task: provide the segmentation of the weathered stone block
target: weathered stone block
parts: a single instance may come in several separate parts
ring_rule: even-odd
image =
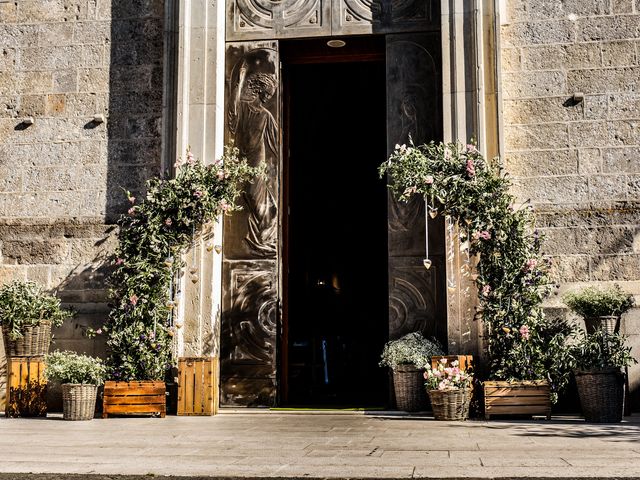
[[[546,123],[548,124],[528,125],[505,125],[505,143],[507,150],[551,149],[564,149],[570,146],[568,131],[568,125],[565,123]]]
[[[603,149],[603,171],[607,173],[640,173],[640,147],[623,147],[621,148],[609,148]]]
[[[609,15],[611,11],[609,0],[549,0],[539,1],[535,0],[528,2],[527,14],[529,18],[536,19],[546,19],[555,18],[564,19],[570,15],[574,15],[578,17],[585,17],[599,15]]]
[[[590,277],[589,272],[589,257],[586,255],[577,255],[564,255],[550,258],[552,262],[550,272],[551,278],[556,282],[577,282],[588,281]]]
[[[583,43],[579,44],[555,45],[530,46],[522,49],[522,68],[528,70],[543,70],[547,69],[562,70],[567,70],[571,68],[592,68],[601,66],[601,52],[600,45],[595,43]]]
[[[2,2],[0,5],[0,19],[2,19],[2,23],[8,24],[11,23],[15,23],[17,20],[17,2]],[[2,356],[0,353],[0,357]]]
[[[602,156],[600,150],[596,148],[587,148],[578,150],[578,158],[579,174],[590,174],[602,172]]]
[[[627,182],[628,180],[626,175],[594,175],[589,177],[589,186],[590,198],[595,201],[604,200],[624,200],[627,196]]]
[[[102,68],[82,68],[78,70],[78,91],[81,92],[97,93],[109,91],[109,73],[108,69]]]
[[[17,50],[14,48],[4,47],[0,47],[0,72],[4,71],[7,72],[12,71],[15,67],[17,59]]]
[[[44,24],[40,24],[38,35],[38,45],[48,49],[52,46],[62,46],[71,45],[73,42],[73,35],[74,27],[73,23],[48,23]]]
[[[46,98],[42,95],[22,95],[20,98],[19,107],[17,112],[19,116],[40,116],[44,114],[46,110]]]
[[[566,97],[525,98],[504,100],[503,105],[504,119],[507,124],[526,124],[568,121],[580,120],[584,118],[584,105],[581,104],[568,106],[565,105]]]
[[[584,118],[590,120],[603,120],[608,118],[608,99],[607,95],[586,95],[584,101]]]
[[[76,69],[68,69],[66,70],[60,70],[53,73],[53,91],[57,93],[75,92],[78,88],[78,77]]]
[[[616,68],[593,69],[583,70],[572,70],[567,73],[567,82],[569,91],[575,92],[594,93],[633,92],[640,81],[640,67],[620,67]]]
[[[66,98],[64,94],[50,94],[52,95],[47,95],[46,100],[45,111],[47,116],[60,116],[65,114]]]
[[[568,175],[569,176],[526,178],[527,179],[515,178],[513,184],[513,191],[520,200],[531,199],[534,203],[567,204],[572,205],[579,202],[586,202],[589,198],[588,182],[584,176]]]
[[[503,72],[517,71],[521,69],[521,50],[517,48],[503,48],[500,53],[501,57],[501,67]]]
[[[570,145],[578,148],[593,147],[597,147],[607,143],[608,131],[608,125],[606,121],[585,121],[581,122],[576,122],[568,124],[569,139]]]
[[[512,72],[503,74],[503,90],[505,99],[514,98],[522,98],[542,96],[556,96],[566,93],[566,81],[565,74],[560,71],[527,71],[525,72]]]
[[[609,113],[608,111],[609,118],[613,120],[622,119],[636,119],[640,118],[640,95],[637,93],[612,93],[608,95],[608,105]]]
[[[101,46],[110,43],[111,39],[111,26],[110,22],[104,21],[99,22],[93,21],[86,22],[75,22],[73,25],[73,39],[75,43],[87,46]]]
[[[510,152],[506,153],[505,163],[507,171],[514,176],[545,176],[574,174],[578,173],[578,156],[575,150],[540,150],[542,151]]]
[[[28,94],[33,94],[40,93],[44,94],[51,93],[53,86],[53,74],[49,71],[34,71],[30,72],[25,72],[20,74],[16,79],[16,89],[17,93]],[[0,83],[3,80],[0,75]]]
[[[46,240],[44,241],[34,240],[32,241],[4,241],[2,247],[2,255],[5,263],[28,264],[59,264],[64,263],[68,260],[69,252],[69,247],[66,242],[58,240]]]
[[[608,144],[612,146],[640,145],[640,119],[636,120],[621,120],[608,122]]]
[[[637,64],[636,59],[636,50],[634,41],[620,41],[616,42],[606,42],[602,43],[602,58],[604,66],[632,66]]]
[[[634,0],[612,0],[612,14],[618,14],[622,13],[624,14],[633,12],[633,6]]]
[[[541,44],[566,43],[573,43],[575,40],[575,26],[574,22],[566,20],[560,20],[556,21],[524,22],[511,24],[502,27],[502,37],[505,46],[520,46]]]
[[[617,15],[615,16],[608,16],[581,18],[577,22],[577,39],[579,42],[602,41],[624,40],[640,37],[640,24],[636,15]]]
[[[601,281],[620,280],[636,280],[638,277],[638,271],[640,271],[640,255],[634,254],[628,254],[626,255],[595,255],[590,258],[591,264],[591,280]]]

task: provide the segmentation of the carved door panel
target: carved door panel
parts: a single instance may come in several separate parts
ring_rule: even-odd
[[[332,0],[332,35],[340,35],[424,31],[438,29],[440,20],[439,11],[439,2],[435,0]]]
[[[223,295],[221,330],[221,402],[228,405],[273,405],[276,397],[276,360],[277,328],[279,320],[278,266],[279,204],[280,122],[280,91],[278,46],[276,41],[268,42],[227,43],[225,100],[226,143],[233,142],[252,165],[266,164],[267,174],[246,187],[246,191],[241,200],[243,210],[224,219]]]
[[[421,331],[427,335],[446,340],[445,270],[443,236],[443,220],[439,217],[429,220],[429,256],[433,263],[429,271],[422,265],[425,254],[425,209],[423,200],[417,198],[407,203],[395,201],[390,194],[388,202],[389,248],[389,300],[390,310],[389,335],[392,340],[412,331]],[[442,139],[441,112],[439,38],[438,34],[396,34],[386,36],[387,76],[387,139],[389,154],[397,144],[409,144],[411,139],[415,144]]]
[[[329,36],[331,32],[331,23],[330,14],[331,4],[330,0],[229,0],[227,4],[227,40],[244,40],[323,36]]]

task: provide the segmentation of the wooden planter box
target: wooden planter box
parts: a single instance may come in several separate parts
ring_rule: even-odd
[[[44,376],[45,361],[43,357],[7,357],[7,370],[8,374],[5,416],[10,417],[20,416],[27,417],[46,417],[47,409],[46,393],[47,382]]]
[[[154,414],[158,415],[163,419],[166,414],[166,388],[164,382],[154,381],[140,381],[124,382],[106,381],[104,387],[103,410],[103,418],[108,418],[109,415],[137,415]]]
[[[495,381],[486,381],[484,384],[484,395],[485,419],[489,419],[493,415],[542,415],[549,419],[551,418],[551,411],[550,390],[548,382],[544,381],[527,381],[517,382]]]
[[[179,376],[178,385],[178,396],[177,415],[205,416],[218,414],[218,397],[219,363],[217,357],[180,357],[178,363]]]

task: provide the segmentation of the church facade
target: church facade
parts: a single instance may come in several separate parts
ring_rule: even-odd
[[[233,143],[252,165],[266,164],[266,175],[247,187],[241,212],[225,218],[215,227],[214,248],[202,241],[190,252],[200,271],[198,283],[183,281],[179,295],[180,328],[175,351],[180,356],[219,355],[221,405],[235,406],[312,405],[383,405],[386,401],[386,376],[376,363],[384,341],[416,330],[436,338],[452,352],[482,356],[482,327],[475,316],[475,288],[465,274],[471,261],[459,247],[457,226],[442,216],[428,214],[421,202],[399,203],[389,197],[376,169],[398,143],[475,140],[485,157],[502,157],[518,198],[533,203],[559,290],[547,303],[548,315],[567,315],[559,294],[582,285],[618,283],[633,294],[640,294],[640,247],[637,204],[640,199],[640,29],[640,4],[635,0],[467,0],[19,0],[0,3],[0,219],[0,280],[31,279],[57,291],[79,314],[56,333],[57,346],[103,355],[103,342],[86,338],[85,329],[99,326],[107,314],[106,279],[114,243],[114,220],[126,209],[124,189],[143,196],[146,179],[170,171],[189,146],[197,159],[210,163],[221,156],[224,146]],[[634,347],[640,347],[636,310],[624,317],[622,327]],[[640,370],[631,369],[631,390],[637,398]],[[433,266],[423,267],[427,250]]]

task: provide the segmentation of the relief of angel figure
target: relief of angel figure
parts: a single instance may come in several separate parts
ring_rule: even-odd
[[[276,255],[277,249],[278,217],[277,204],[271,184],[273,175],[270,171],[277,162],[278,154],[279,131],[277,123],[266,105],[277,91],[277,81],[275,75],[267,73],[251,73],[247,76],[247,63],[243,60],[239,70],[238,84],[229,108],[229,130],[234,136],[236,146],[242,156],[246,157],[250,165],[256,166],[265,162],[268,172],[268,178],[260,178],[246,188],[245,199],[249,216],[248,223],[248,231],[245,239],[252,251],[263,257],[272,257]]]

